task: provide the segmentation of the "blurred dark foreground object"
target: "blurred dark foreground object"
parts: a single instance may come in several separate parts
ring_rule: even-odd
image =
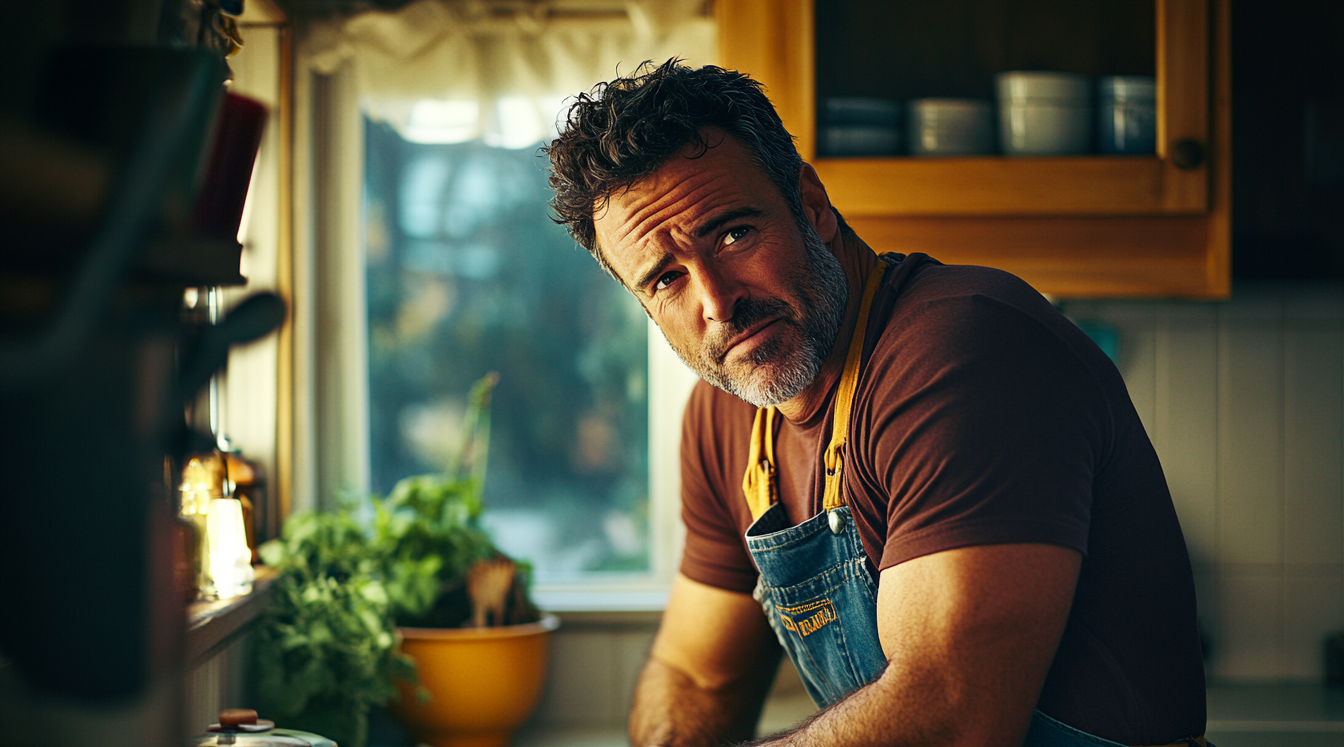
[[[45,137],[100,152],[114,168],[91,235],[80,246],[62,242],[81,233],[51,232],[52,241],[30,221],[5,238],[13,249],[0,257],[0,275],[21,279],[34,270],[62,288],[47,313],[17,322],[7,309],[0,310],[0,406],[5,424],[0,469],[6,477],[0,538],[0,594],[12,604],[0,620],[0,645],[30,686],[69,698],[114,702],[137,696],[150,682],[177,675],[183,627],[182,607],[172,591],[172,511],[159,484],[170,435],[181,418],[175,359],[182,287],[149,287],[137,294],[123,291],[126,270],[149,236],[186,226],[204,149],[220,94],[221,60],[198,52],[108,46],[56,52],[40,93],[46,100],[37,123]]]
[[[1344,688],[1344,632],[1338,632],[1328,636],[1324,642],[1325,678],[1327,686]]]
[[[260,145],[267,117],[266,107],[259,102],[233,93],[226,93],[216,121],[211,155],[191,218],[190,234],[194,237],[233,240],[238,234],[254,165]]]

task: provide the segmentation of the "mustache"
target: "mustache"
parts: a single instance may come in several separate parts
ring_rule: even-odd
[[[735,305],[733,317],[722,325],[715,333],[706,340],[705,349],[706,357],[716,365],[722,365],[734,339],[748,329],[762,321],[781,316],[792,319],[792,309],[784,302],[778,299],[746,299]]]

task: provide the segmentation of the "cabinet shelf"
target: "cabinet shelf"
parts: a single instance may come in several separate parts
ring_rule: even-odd
[[[812,161],[834,204],[847,216],[984,216],[1191,215],[1204,213],[1206,198],[1203,182],[1181,183],[1186,188],[1172,189],[1169,173],[1175,168],[1162,158],[1134,156],[1015,157],[981,156],[961,157],[822,158]]]

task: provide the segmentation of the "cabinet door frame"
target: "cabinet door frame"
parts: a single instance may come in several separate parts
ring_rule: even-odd
[[[1209,158],[1195,168],[1178,168],[1169,157],[1175,142],[1191,139],[1209,154],[1209,0],[1156,0],[1158,152],[1153,156],[1129,156],[910,158],[816,158],[815,0],[718,0],[720,65],[745,71],[764,83],[787,128],[797,137],[800,152],[817,170],[835,202],[849,216],[1084,216],[1203,215],[1209,208]]]

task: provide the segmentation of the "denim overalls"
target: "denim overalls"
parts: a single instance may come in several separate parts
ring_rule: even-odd
[[[755,522],[746,531],[746,544],[761,574],[754,595],[763,608],[785,651],[789,654],[814,702],[824,708],[879,677],[888,664],[880,644],[876,619],[877,586],[867,568],[865,552],[842,490],[843,448],[860,367],[865,330],[871,304],[886,267],[870,273],[836,397],[832,437],[825,453],[826,478],[822,513],[792,527],[778,497],[774,450],[775,407],[757,410],[743,488]],[[1023,743],[1025,747],[1121,747],[1125,746],[1070,727],[1036,710]],[[1175,744],[1205,744],[1202,737]],[[886,254],[881,259],[892,265],[897,259]],[[918,255],[907,261],[923,261]]]

